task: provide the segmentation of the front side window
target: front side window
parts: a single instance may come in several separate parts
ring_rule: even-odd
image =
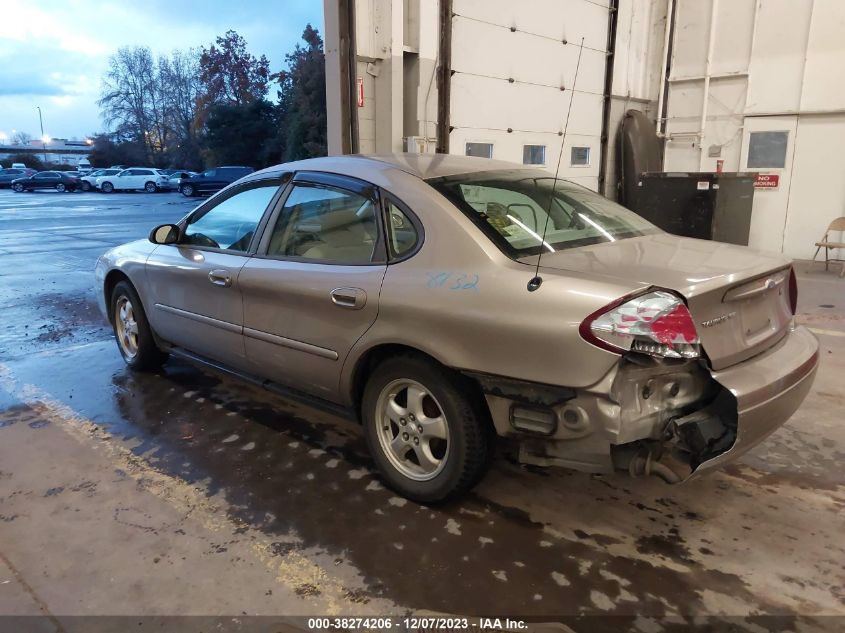
[[[271,256],[298,258],[326,263],[361,264],[372,262],[378,238],[376,208],[373,200],[362,195],[331,186],[299,183],[295,185],[288,197],[271,236],[267,254]]]
[[[541,250],[550,252],[660,232],[657,228],[636,214],[592,191],[564,180],[557,180],[543,171],[527,170],[503,170],[432,179],[427,182],[445,196],[472,220],[493,241],[509,256],[516,258],[540,254]]]
[[[267,182],[258,184],[235,193],[209,209],[197,214],[190,219],[180,243],[185,244],[243,252],[248,249],[255,231],[269,203],[279,186],[277,182]]]

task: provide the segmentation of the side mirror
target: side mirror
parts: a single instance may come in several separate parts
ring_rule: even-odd
[[[176,243],[179,239],[179,227],[174,224],[165,224],[157,227],[152,230],[149,236],[149,241],[155,244],[163,245]]]

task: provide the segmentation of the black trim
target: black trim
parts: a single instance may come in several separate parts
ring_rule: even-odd
[[[235,369],[224,364],[210,359],[177,346],[168,346],[168,350],[171,354],[191,363],[195,363],[240,379],[282,396],[351,421],[358,422],[358,416],[353,408],[341,405],[306,393],[257,376],[253,374]]]
[[[203,203],[184,217],[178,224],[180,231],[179,241],[171,245],[178,247],[187,247],[195,250],[233,254],[247,257],[254,254],[259,242],[259,237],[265,225],[267,217],[286,188],[285,184],[290,180],[290,174],[284,174],[280,177],[276,175],[269,178],[251,180],[226,190],[223,195],[214,196]],[[229,249],[190,244],[182,242],[187,227],[191,222],[199,219],[222,203],[236,195],[245,191],[269,186],[276,186],[277,190],[273,195],[257,224],[249,245],[246,250]]]
[[[269,255],[268,251],[273,231],[281,218],[290,195],[296,185],[318,187],[322,186],[336,188],[370,199],[374,204],[376,210],[382,209],[380,190],[373,184],[353,177],[322,172],[302,171],[295,174],[278,198],[263,227],[261,237],[254,245],[258,248],[252,255],[260,259],[321,265],[348,266],[384,266],[387,262],[387,254],[386,238],[383,221],[376,220],[378,236],[369,262],[345,262],[334,260],[321,260],[292,256]]]
[[[528,381],[480,372],[468,371],[462,371],[462,373],[477,382],[485,394],[505,398],[529,405],[551,407],[564,403],[576,397],[576,391],[572,388]]]
[[[382,189],[381,191],[382,213],[382,219],[385,238],[384,240],[388,257],[388,262],[391,264],[399,263],[413,257],[422,247],[425,240],[425,232],[424,227],[418,216],[410,209],[410,207],[393,194]],[[416,230],[417,238],[413,247],[398,257],[393,252],[389,238],[389,234],[392,227],[387,204],[389,202],[397,206],[410,221]]]

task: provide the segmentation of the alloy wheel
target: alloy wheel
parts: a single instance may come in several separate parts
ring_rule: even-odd
[[[120,296],[115,304],[114,323],[118,342],[125,356],[129,359],[134,358],[138,353],[139,346],[138,325],[132,304],[128,297],[124,296]]]
[[[145,190],[149,193],[155,193],[156,191],[156,185],[151,182],[147,182],[145,186]]]
[[[60,192],[65,192],[66,190],[66,186],[62,183],[58,183],[56,186],[56,191]]]
[[[380,393],[376,406],[377,437],[381,448],[393,467],[404,476],[417,481],[428,481],[437,476],[444,468],[449,454],[449,425],[442,408],[430,391],[419,382],[408,379],[398,379],[387,384]]]

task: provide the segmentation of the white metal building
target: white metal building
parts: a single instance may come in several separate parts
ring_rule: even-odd
[[[631,108],[646,112],[663,138],[665,171],[756,171],[767,177],[755,194],[749,245],[809,259],[815,242],[832,218],[845,214],[845,167],[840,148],[845,145],[845,4],[843,0],[523,0],[325,0],[330,153],[352,152],[439,151],[474,154],[556,168],[568,113],[569,121],[561,161],[561,175],[614,197],[617,174],[616,136],[622,115]]]

